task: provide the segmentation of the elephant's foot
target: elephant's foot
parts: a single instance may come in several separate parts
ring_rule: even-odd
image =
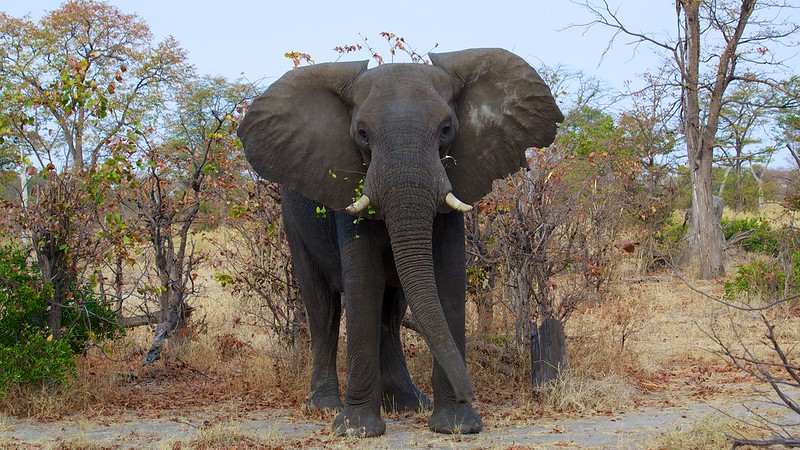
[[[385,411],[390,412],[415,411],[432,409],[432,405],[427,396],[418,389],[415,385],[411,384],[410,386],[403,389],[394,387],[385,387],[383,391],[382,400],[382,406]]]
[[[318,410],[324,413],[331,412],[337,412],[342,410],[343,404],[340,399],[338,392],[323,393],[318,391],[313,393],[307,401],[305,406],[308,411]]]
[[[482,429],[482,422],[480,417],[471,405],[466,403],[456,403],[443,406],[436,406],[428,422],[429,429],[437,433],[450,434],[470,434],[479,433]]]
[[[335,418],[332,425],[332,432],[340,436],[369,437],[376,437],[385,434],[385,422],[380,418],[379,414],[362,410],[359,411],[346,407]]]

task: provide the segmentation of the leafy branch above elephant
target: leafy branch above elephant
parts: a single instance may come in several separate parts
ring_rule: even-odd
[[[473,394],[465,366],[465,260],[463,213],[492,189],[492,181],[527,167],[526,148],[550,146],[563,116],[546,84],[522,58],[502,49],[474,49],[429,55],[433,64],[385,64],[368,70],[368,61],[319,64],[291,70],[274,83],[252,104],[238,131],[248,160],[261,177],[281,183],[283,218],[308,317],[312,340],[311,406],[340,410],[333,423],[335,433],[380,436],[386,429],[379,410],[429,408],[430,401],[411,381],[400,344],[400,322],[408,304],[433,356],[433,410],[428,427],[439,433],[475,433],[483,429],[480,417],[472,406]],[[335,364],[343,293],[347,328],[347,387],[342,404]],[[330,212],[323,217],[316,214],[322,204]]]

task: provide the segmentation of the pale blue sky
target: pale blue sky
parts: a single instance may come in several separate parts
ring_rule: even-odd
[[[564,29],[570,25],[588,21],[590,17],[584,9],[566,0],[419,1],[411,0],[396,2],[357,0],[324,1],[283,0],[247,1],[234,0],[224,1],[117,0],[110,2],[125,12],[134,12],[144,18],[158,39],[172,34],[189,53],[190,60],[203,74],[219,74],[236,79],[242,72],[250,80],[277,77],[293,66],[283,55],[289,51],[300,51],[311,54],[318,63],[335,59],[334,46],[361,43],[360,34],[367,37],[375,49],[384,53],[387,47],[377,33],[388,31],[404,37],[422,54],[439,44],[435,51],[451,51],[474,47],[501,47],[515,52],[533,64],[562,65],[592,73],[616,88],[622,89],[625,81],[655,65],[658,59],[649,46],[640,46],[636,52],[621,39],[600,65],[601,55],[611,34],[609,30],[598,27],[588,31],[581,28]],[[665,0],[627,1],[619,9],[620,16],[642,30],[662,34],[667,32],[675,34],[674,2]],[[0,9],[16,17],[30,13],[35,20],[45,11],[57,8],[61,2],[49,0],[0,0]],[[365,59],[366,54],[361,53],[348,59]]]

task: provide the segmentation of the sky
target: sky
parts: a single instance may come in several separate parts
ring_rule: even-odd
[[[363,43],[362,36],[380,53],[385,54],[388,47],[378,33],[385,31],[403,36],[421,55],[430,50],[441,52],[478,47],[500,47],[515,52],[534,65],[562,66],[592,74],[617,89],[623,89],[626,80],[631,80],[658,63],[658,56],[647,46],[633,47],[620,40],[601,62],[601,56],[611,36],[611,30],[598,27],[588,30],[569,26],[590,21],[591,17],[584,8],[567,0],[543,0],[437,1],[405,0],[401,2],[366,0],[315,1],[297,0],[228,1],[138,0],[114,0],[110,2],[126,13],[134,12],[144,19],[158,40],[173,35],[189,53],[190,60],[202,74],[221,75],[234,79],[243,76],[252,81],[264,79],[267,83],[292,68],[292,62],[283,55],[288,51],[309,53],[317,63],[330,61],[339,57],[332,47]],[[638,1],[628,0],[617,10],[624,20],[657,35],[675,34],[674,2],[658,0]],[[0,9],[15,17],[29,14],[36,20],[46,11],[58,8],[61,2],[44,0],[0,0]],[[345,60],[367,59],[367,53],[346,56]]]
[[[578,25],[590,22],[594,17],[579,3],[586,0],[405,0],[400,2],[367,0],[247,0],[212,1],[208,0],[109,0],[122,11],[139,15],[149,26],[158,42],[171,34],[188,52],[189,59],[201,74],[222,75],[230,79],[246,78],[265,87],[294,66],[284,53],[296,51],[310,54],[316,62],[333,61],[339,57],[332,47],[364,43],[363,38],[379,53],[387,57],[388,46],[378,33],[387,31],[403,37],[417,53],[452,51],[477,47],[501,47],[520,55],[534,66],[560,67],[594,76],[607,86],[610,96],[626,89],[626,82],[638,83],[642,74],[663,64],[663,53],[646,44],[634,45],[631,38],[620,34],[611,49],[603,56],[614,31],[601,25],[588,28]],[[677,29],[674,0],[607,0],[610,7],[631,31],[644,32],[661,41],[669,41]],[[28,13],[35,21],[46,11],[58,8],[62,1],[48,0],[0,0],[0,10],[18,18]],[[799,43],[795,42],[791,63],[791,73],[800,74]],[[362,52],[344,56],[341,60],[368,60],[369,54]],[[789,11],[795,16],[800,23],[800,11]],[[621,106],[612,104],[609,109],[619,111]],[[589,0],[595,4],[602,4],[602,0]]]

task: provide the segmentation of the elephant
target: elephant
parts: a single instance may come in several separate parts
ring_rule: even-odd
[[[492,188],[492,181],[527,167],[526,148],[550,146],[563,117],[547,85],[524,59],[503,49],[471,49],[430,55],[431,64],[395,63],[368,68],[368,61],[323,63],[293,69],[274,82],[250,106],[237,131],[247,159],[259,176],[281,184],[283,219],[311,333],[312,359],[310,405],[338,411],[331,428],[339,435],[378,436],[386,432],[380,409],[413,409],[430,406],[430,400],[411,382],[400,342],[400,322],[408,306],[434,358],[432,378],[433,400],[428,426],[436,433],[478,433],[483,421],[472,405],[474,394],[467,374],[465,355],[465,294],[466,288],[464,214]],[[342,404],[336,370],[336,353],[342,304],[346,315],[347,385]]]

